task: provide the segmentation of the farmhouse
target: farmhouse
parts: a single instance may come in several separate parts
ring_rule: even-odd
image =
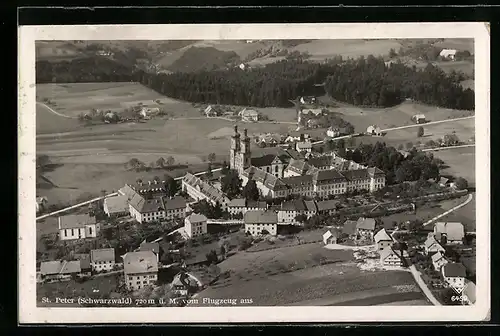
[[[296,146],[296,150],[300,153],[305,152],[310,153],[312,150],[312,143],[309,141],[304,141],[300,142],[297,142]]]
[[[443,252],[440,251],[432,255],[431,260],[435,270],[438,271],[442,270],[441,269],[448,261],[445,257]]]
[[[210,105],[205,108],[204,113],[207,117],[211,117],[218,116],[222,115],[220,108]]]
[[[190,285],[189,282],[189,276],[187,276],[185,272],[181,272],[175,276],[171,284],[171,288],[175,294],[182,296],[187,296]]]
[[[375,227],[375,219],[371,218],[368,218],[360,217],[357,222],[356,226],[357,234],[362,237],[372,240]]]
[[[104,271],[110,271],[114,269],[115,263],[115,252],[114,248],[107,248],[103,249],[90,250],[90,263],[92,270],[97,272]]]
[[[370,135],[373,135],[378,136],[382,135],[381,128],[375,125],[371,125],[367,127],[367,129],[366,133]]]
[[[444,253],[444,249],[438,242],[435,238],[433,234],[429,234],[424,244],[424,253],[427,255],[431,255],[435,253],[442,252]]]
[[[392,246],[393,240],[387,233],[385,229],[383,228],[377,232],[374,237],[375,242],[378,250],[380,251],[389,246]]]
[[[300,224],[296,219],[297,216],[304,213],[306,211],[306,207],[304,201],[300,200],[293,200],[287,201],[282,203],[277,213],[278,217],[278,223],[285,224]]]
[[[456,55],[457,51],[456,49],[444,49],[440,52],[439,56],[447,59],[454,60]]]
[[[402,266],[403,264],[403,258],[399,250],[394,250],[391,246],[387,246],[382,250],[380,252],[380,261],[382,265],[387,266]]]
[[[329,127],[326,133],[327,136],[330,137],[334,138],[340,136],[341,133],[339,128],[331,127]]]
[[[207,217],[201,214],[194,213],[185,218],[185,220],[184,229],[190,239],[207,233]]]
[[[437,241],[444,241],[448,244],[461,244],[463,240],[464,236],[464,227],[462,223],[456,222],[437,222],[434,226],[434,235]]]
[[[267,210],[269,211],[248,211],[244,214],[245,232],[249,233],[253,236],[257,236],[261,234],[267,234],[276,235],[277,233],[278,216],[277,216],[276,212]]]
[[[466,269],[462,264],[449,262],[447,263],[441,268],[444,281],[450,286],[456,289],[463,289],[465,286]]]
[[[89,238],[93,238],[97,237],[100,226],[96,221],[95,217],[92,217],[87,214],[82,214],[80,215],[70,215],[62,216],[58,217],[59,238],[62,240],[82,239]]]
[[[42,262],[40,266],[40,270],[41,276],[43,281],[66,280],[70,280],[71,276],[75,276],[81,273],[80,260],[70,261],[59,261],[54,261]]]
[[[129,290],[137,290],[156,283],[158,270],[158,263],[155,254],[151,251],[140,251],[138,252],[128,252],[123,256],[124,272],[124,277],[126,285]]]
[[[305,115],[311,114],[315,116],[318,116],[322,114],[323,112],[321,108],[312,109],[310,108],[305,108],[301,110],[301,113]]]
[[[103,204],[104,211],[108,216],[109,217],[121,216],[129,213],[129,209],[128,200],[127,196],[123,195],[119,195],[117,196],[109,197],[104,199],[104,206]]]
[[[251,122],[257,122],[259,119],[259,115],[257,111],[252,109],[248,109],[244,108],[243,110],[238,113],[238,114],[242,119],[242,121]]]
[[[336,231],[332,232],[332,230],[327,230],[323,235],[323,242],[325,245],[332,244],[336,244],[337,242],[337,233]]]
[[[318,201],[316,204],[318,213],[333,215],[336,211],[339,204],[339,202],[335,200],[324,200],[322,201]]]
[[[299,101],[300,101],[301,104],[312,104],[316,103],[316,97],[312,96],[302,96]]]
[[[304,202],[306,209],[304,212],[304,213],[308,219],[314,215],[318,212],[318,208],[316,202],[312,200],[305,200]]]
[[[199,178],[190,173],[186,173],[182,180],[182,190],[188,194],[192,198],[197,201],[206,200],[213,205],[220,204],[223,210],[226,210],[228,205],[230,201],[221,191],[212,185],[210,183]]]
[[[424,123],[426,122],[426,118],[424,114],[417,114],[412,116],[412,121],[413,121],[418,124]]]

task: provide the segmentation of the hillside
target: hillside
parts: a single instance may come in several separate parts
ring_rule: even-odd
[[[233,51],[221,51],[213,47],[192,47],[187,50],[167,68],[169,70],[175,72],[196,72],[196,71],[224,69],[231,66],[236,66],[240,61],[240,57]]]

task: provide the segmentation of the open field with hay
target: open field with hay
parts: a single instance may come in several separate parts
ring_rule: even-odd
[[[434,46],[441,48],[451,49],[455,49],[461,51],[469,51],[472,55],[474,52],[474,40],[469,38],[447,38],[442,41],[434,43]]]
[[[405,271],[362,271],[352,260],[353,256],[351,250],[330,250],[323,248],[322,244],[318,243],[258,252],[240,252],[218,265],[222,272],[230,271],[229,277],[219,281],[197,295],[200,300],[205,297],[218,298],[248,298],[253,300],[252,305],[328,305],[351,301],[351,305],[356,305],[352,300],[361,298],[365,299],[378,297],[379,301],[383,303],[394,301],[405,301],[404,295],[409,295],[407,300],[423,299],[422,295],[414,283],[411,274]],[[324,259],[323,265],[318,266],[314,261]],[[389,294],[390,300],[386,301]],[[386,296],[385,300],[380,298]]]
[[[200,116],[200,112],[189,103],[180,101],[166,97],[138,83],[130,82],[113,82],[109,83],[80,83],[38,84],[36,88],[37,100],[42,101],[49,99],[48,105],[59,113],[72,117],[77,116],[82,113],[88,113],[91,109],[108,110],[120,112],[127,108],[141,104],[148,107],[156,107],[165,109],[167,112],[171,112],[177,117],[196,117]]]
[[[384,138],[390,139],[392,141],[401,141],[402,144],[405,141],[412,141],[414,142],[419,141],[424,143],[430,140],[436,140],[443,137],[447,134],[455,134],[462,141],[467,142],[471,137],[475,135],[475,118],[459,120],[427,125],[423,124],[421,125],[424,129],[424,136],[419,138],[417,135],[418,127],[414,127],[388,131]]]

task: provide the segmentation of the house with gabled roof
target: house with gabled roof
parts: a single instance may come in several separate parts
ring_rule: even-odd
[[[58,221],[59,237],[62,240],[71,240],[78,239],[93,238],[97,237],[100,227],[96,220],[96,218],[87,214],[75,214],[71,215],[66,215],[58,217]]]
[[[104,211],[109,217],[113,217],[125,215],[129,213],[129,209],[128,200],[127,196],[123,195],[117,195],[119,196],[108,197],[104,199],[103,207]]]
[[[188,194],[192,198],[197,201],[206,200],[213,205],[220,204],[223,210],[227,210],[227,206],[231,200],[227,197],[224,193],[208,182],[203,180],[196,176],[190,173],[186,173],[182,180],[182,190]]]
[[[184,229],[188,236],[192,238],[203,235],[207,233],[207,218],[204,214],[193,213],[189,215],[189,216],[185,218],[184,225]]]
[[[277,235],[278,216],[276,212],[268,210],[266,211],[248,211],[244,214],[245,232],[249,233],[253,236],[257,236],[267,231],[268,234],[273,235]]]
[[[336,230],[327,230],[323,235],[323,243],[326,245],[333,244],[337,244],[338,234]]]
[[[106,248],[102,249],[96,249],[90,251],[90,263],[92,270],[97,272],[104,271],[110,271],[114,269],[115,263],[115,252],[114,248]]]
[[[123,256],[124,274],[125,284],[129,290],[136,290],[155,284],[157,280],[158,268],[158,264],[156,256],[152,251],[139,251],[137,252],[128,252]]]
[[[384,227],[382,229],[377,232],[374,237],[374,240],[379,251],[382,250],[388,246],[392,246],[393,242],[393,240],[388,234]]]
[[[369,218],[361,217],[357,220],[356,225],[356,230],[358,235],[365,238],[372,240],[373,238],[376,223],[374,218]]]
[[[435,270],[437,271],[441,271],[441,267],[443,267],[448,261],[445,257],[444,253],[440,251],[435,253],[434,253],[431,258],[431,260]]]
[[[465,232],[463,224],[459,222],[437,222],[434,226],[434,235],[437,241],[441,242],[444,239],[446,242],[446,244],[461,244],[465,235]]]
[[[438,252],[445,252],[445,250],[439,243],[435,238],[433,234],[429,234],[425,242],[424,243],[424,253],[427,255],[431,255]]]
[[[290,162],[287,167],[284,171],[284,177],[288,177],[299,176],[305,175],[310,168],[309,164],[304,160],[301,160],[291,159]]]
[[[283,224],[289,224],[296,225],[300,223],[296,219],[297,216],[302,214],[306,211],[306,207],[304,201],[300,200],[289,200],[291,201],[286,201],[281,204],[279,209],[277,213],[278,217],[278,223]]]
[[[41,277],[43,281],[68,280],[73,276],[79,275],[81,273],[81,269],[80,260],[67,261],[65,260],[59,260],[53,261],[41,262],[40,271]]]
[[[400,250],[395,249],[391,246],[386,246],[384,249],[379,252],[380,256],[380,261],[383,266],[402,266],[404,263],[403,257]]]
[[[140,245],[137,251],[151,251],[156,255],[157,259],[158,262],[160,257],[161,252],[159,243],[157,242],[146,242],[146,240],[144,240]]]
[[[146,198],[139,194],[136,194],[129,202],[129,207],[130,215],[136,220],[140,223],[155,221],[157,221],[165,218],[165,208],[161,197]]]
[[[465,286],[466,268],[460,263],[448,262],[441,268],[441,272],[444,280],[450,287],[457,289],[463,289]]]
[[[335,213],[340,202],[336,200],[322,200],[324,201],[319,201],[316,203],[317,207],[319,213],[326,214],[330,214],[330,215]]]

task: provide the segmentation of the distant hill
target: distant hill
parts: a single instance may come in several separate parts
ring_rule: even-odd
[[[223,69],[228,67],[237,65],[241,60],[237,53],[233,51],[222,51],[212,47],[191,47],[185,51],[182,55],[169,66],[168,70],[175,72],[194,72],[204,70],[210,70]]]

